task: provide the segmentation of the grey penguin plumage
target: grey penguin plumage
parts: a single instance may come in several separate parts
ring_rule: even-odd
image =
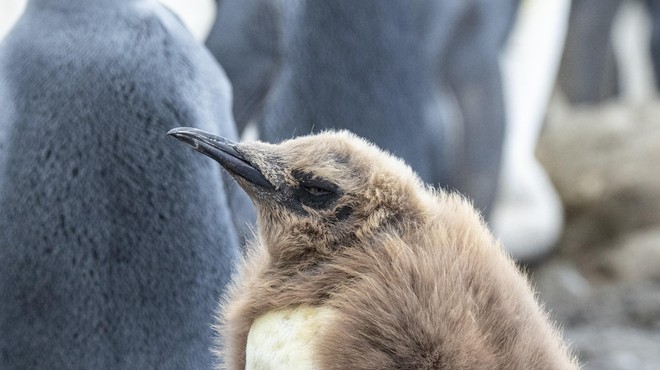
[[[218,327],[224,362],[220,367],[231,369],[415,369],[442,370],[507,369],[579,369],[579,365],[538,303],[528,282],[485,225],[476,210],[461,195],[427,187],[404,162],[346,131],[304,136],[273,144],[258,142],[235,143],[198,129],[176,128],[169,133],[222,164],[253,199],[258,209],[258,231],[221,305]]]
[[[240,254],[236,217],[250,217],[249,199],[242,194],[226,195],[225,177],[213,161],[200,161],[165,137],[166,130],[184,123],[237,137],[231,114],[231,92],[226,77],[208,52],[192,38],[175,16],[152,0],[31,0],[22,17],[0,45],[0,316],[0,369],[210,369],[211,324],[216,301],[229,277],[232,261]]]
[[[448,41],[439,60],[440,81],[453,95],[461,118],[460,135],[454,139],[458,143],[450,144],[455,148],[449,170],[451,187],[471,197],[476,207],[482,211],[485,217],[489,218],[497,194],[506,125],[506,117],[503,88],[503,78],[500,69],[499,60],[509,33],[513,26],[519,0],[469,0],[461,2],[454,16],[455,23]]]
[[[217,17],[205,43],[208,48],[225,70],[233,87],[233,111],[239,134],[250,121],[260,119],[269,91],[281,68],[283,47],[282,46],[283,20],[288,4],[282,5],[282,0],[222,0],[218,5]]]
[[[443,144],[442,117],[436,100],[434,78],[435,72],[431,54],[436,48],[423,36],[431,14],[424,12],[432,5],[428,2],[413,3],[394,1],[333,1],[303,1],[287,26],[291,29],[285,33],[285,60],[260,124],[262,137],[265,141],[276,142],[292,137],[326,129],[347,129],[370,140],[404,158],[415,167],[424,180],[432,183],[443,170],[443,155],[433,155],[447,147]]]

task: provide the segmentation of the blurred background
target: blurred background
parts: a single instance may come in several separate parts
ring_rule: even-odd
[[[419,21],[423,26],[409,39],[399,38],[406,26],[387,23],[392,15],[377,13],[386,28],[373,30],[375,39],[387,33],[389,42],[412,45],[407,52],[393,47],[388,52],[429,59],[442,76],[429,94],[432,108],[420,107],[423,117],[418,140],[402,122],[399,131],[385,138],[367,123],[345,127],[365,136],[412,162],[429,153],[444,159],[436,172],[417,169],[425,180],[470,195],[508,251],[529,272],[551,317],[560,322],[565,336],[587,369],[660,369],[660,103],[656,95],[660,78],[660,2],[655,0],[477,0],[471,1],[421,2],[433,16]],[[179,17],[199,43],[206,43],[233,86],[233,113],[238,133],[245,139],[279,140],[293,135],[342,125],[332,121],[348,117],[328,109],[320,113],[310,106],[299,107],[297,102],[333,94],[318,87],[333,84],[321,78],[316,59],[340,60],[323,71],[340,82],[334,96],[350,112],[350,102],[340,100],[370,93],[342,82],[340,74],[360,71],[355,64],[364,62],[352,50],[327,55],[309,44],[342,42],[341,33],[362,26],[333,24],[335,14],[340,20],[367,10],[346,8],[346,14],[318,12],[296,0],[258,1],[162,0]],[[0,40],[7,34],[25,9],[25,0],[0,0]],[[438,141],[427,144],[431,149],[421,154],[407,151],[425,136],[431,136],[439,131]],[[372,99],[368,109],[393,109],[394,101]],[[373,39],[353,42],[368,55]],[[309,21],[323,25],[300,36]],[[412,92],[426,76],[410,77]],[[436,120],[441,130],[422,131]],[[418,97],[401,86],[402,91],[389,93]],[[409,68],[424,69],[427,63],[411,63]],[[292,122],[309,122],[309,127],[286,125]],[[364,85],[381,86],[366,76]]]

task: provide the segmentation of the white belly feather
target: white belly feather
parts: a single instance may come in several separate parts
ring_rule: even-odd
[[[314,361],[315,351],[320,332],[331,320],[335,313],[330,308],[320,308],[305,307],[295,309],[269,312],[256,319],[251,327],[248,335],[246,351],[246,370],[276,370],[283,369],[298,370],[319,369]]]

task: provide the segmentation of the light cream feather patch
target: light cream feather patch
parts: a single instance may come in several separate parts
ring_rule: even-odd
[[[295,309],[269,312],[256,319],[251,327],[248,335],[246,351],[246,370],[310,370],[319,368],[314,359],[317,345],[322,329],[330,323],[336,314],[331,308],[323,308],[304,307]]]

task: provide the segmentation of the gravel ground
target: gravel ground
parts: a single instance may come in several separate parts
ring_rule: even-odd
[[[566,227],[556,255],[544,264],[530,269],[541,299],[553,317],[562,324],[565,336],[587,369],[618,370],[660,369],[660,102],[631,105],[612,103],[596,107],[569,107],[558,100],[552,107],[539,147],[539,158],[547,169],[566,207]]]

